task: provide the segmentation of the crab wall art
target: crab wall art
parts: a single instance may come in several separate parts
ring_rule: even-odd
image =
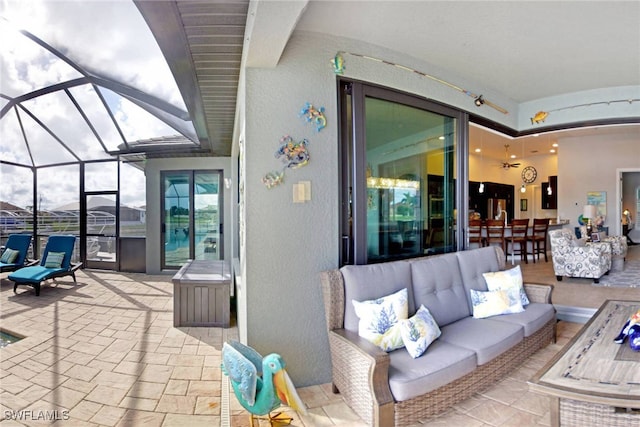
[[[309,162],[310,156],[307,147],[309,142],[306,138],[296,143],[290,135],[285,135],[280,140],[282,144],[275,153],[275,157],[280,159],[285,164],[285,168],[294,169],[304,166]]]

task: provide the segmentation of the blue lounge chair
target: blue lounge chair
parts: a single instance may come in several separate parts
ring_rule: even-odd
[[[0,257],[0,272],[4,272],[13,271],[25,266],[26,265],[31,265],[36,262],[31,260],[31,264],[27,263],[28,250],[31,243],[31,234],[10,234],[6,243],[5,248]]]
[[[76,237],[68,235],[51,235],[48,240],[41,260],[40,265],[21,268],[10,274],[7,278],[14,282],[14,291],[15,293],[18,285],[28,285],[33,287],[37,297],[39,294],[42,281],[49,279],[71,275],[76,283],[75,271],[81,266],[81,263],[71,264],[71,259],[75,243]]]

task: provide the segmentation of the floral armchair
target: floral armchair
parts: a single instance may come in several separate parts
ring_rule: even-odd
[[[611,244],[607,242],[586,244],[584,240],[578,240],[573,232],[567,229],[551,230],[549,233],[551,247],[554,272],[558,281],[561,281],[564,276],[570,277],[587,278],[593,278],[595,283],[599,283],[599,279],[611,269],[612,257],[612,248]]]
[[[625,236],[608,236],[602,240],[611,244],[612,250],[612,264],[611,271],[620,271],[624,269],[624,263],[628,251],[628,247],[627,240]]]

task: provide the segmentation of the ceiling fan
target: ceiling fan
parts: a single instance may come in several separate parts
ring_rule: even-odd
[[[517,168],[520,166],[520,162],[512,163],[509,162],[509,149],[510,145],[506,144],[505,146],[504,144],[505,150],[505,155],[506,161],[502,163],[502,168],[505,169],[513,168]]]

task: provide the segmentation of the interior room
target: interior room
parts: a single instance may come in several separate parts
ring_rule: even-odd
[[[1,330],[23,339],[9,344],[0,352],[3,406],[14,420],[24,410],[58,410],[83,425],[216,425],[246,425],[246,411],[220,369],[222,344],[235,339],[262,354],[279,353],[309,413],[286,410],[295,425],[370,425],[374,422],[351,407],[346,393],[333,393],[334,375],[322,274],[348,266],[361,267],[452,257],[487,246],[487,221],[497,220],[511,233],[516,220],[544,219],[550,231],[570,231],[573,246],[610,248],[590,257],[608,263],[596,277],[558,273],[547,231],[542,252],[517,255],[511,234],[500,239],[505,259],[491,259],[491,270],[520,268],[525,283],[554,286],[545,303],[554,307],[556,341],[534,353],[494,385],[448,408],[438,417],[419,420],[427,425],[553,425],[562,409],[550,409],[549,398],[530,391],[527,382],[582,330],[607,300],[640,301],[633,273],[640,260],[640,3],[623,1],[494,2],[278,0],[34,1],[7,0],[0,5],[1,56],[0,97],[0,245],[9,250],[11,235],[30,235],[31,241],[18,264],[1,271]],[[201,276],[223,294],[205,292],[186,266],[209,265]],[[48,245],[50,236],[73,235],[75,244],[68,251]],[[46,266],[48,253],[63,254],[54,272]],[[470,235],[475,219],[482,224],[477,242]],[[520,244],[533,251],[533,239]],[[213,324],[198,320],[212,314]]]

